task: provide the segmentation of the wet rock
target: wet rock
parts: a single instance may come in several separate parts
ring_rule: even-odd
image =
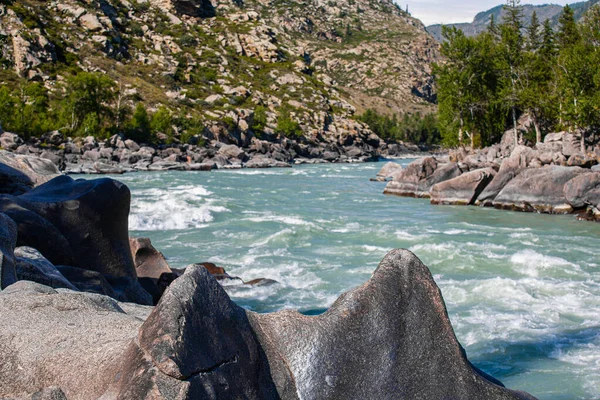
[[[95,162],[93,165],[94,170],[99,174],[123,174],[125,171],[122,167],[116,164],[108,164],[99,162]]]
[[[288,168],[292,166],[289,163],[275,160],[270,158],[259,156],[255,156],[243,165],[247,168]]]
[[[17,236],[17,227],[14,221],[6,215],[0,212],[0,291],[17,281],[15,261],[14,254],[14,250],[16,246]]]
[[[119,300],[137,302],[143,304],[151,304],[150,296],[139,286],[129,246],[128,233],[128,218],[130,202],[130,191],[124,184],[107,178],[94,180],[75,180],[66,176],[61,176],[17,198],[10,198],[14,203],[39,215],[55,227],[67,241],[73,253],[73,266],[98,272],[105,276],[109,282],[119,284],[115,289],[119,296]],[[50,260],[54,257],[45,256]]]
[[[431,190],[431,204],[460,205],[470,205],[474,204],[478,196],[496,175],[496,171],[492,168],[484,168],[465,173],[455,178],[434,185]]]
[[[564,194],[567,201],[573,208],[578,209],[590,206],[597,208],[600,207],[600,172],[589,172],[576,177],[567,182],[564,186]]]
[[[14,252],[16,265],[16,271],[18,280],[24,280],[36,282],[40,284],[54,288],[63,288],[77,291],[78,289],[73,285],[58,271],[56,267],[34,248],[28,247],[17,247]]]
[[[60,292],[46,286],[27,281],[19,281],[0,294],[0,315],[10,323],[0,324],[0,398],[12,398],[45,391],[50,387],[60,387],[68,399],[98,399],[114,380],[122,361],[123,355],[142,323],[138,318],[126,314],[113,299],[103,296],[61,290]]]
[[[497,196],[493,203],[495,208],[523,211],[547,213],[560,214],[570,213],[574,210],[565,197],[563,190],[566,183],[572,179],[585,172],[585,170],[577,167],[545,166],[547,167],[532,169],[527,169],[523,171],[508,183]]]

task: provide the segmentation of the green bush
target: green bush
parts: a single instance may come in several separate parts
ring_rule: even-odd
[[[277,119],[276,133],[277,133],[289,138],[300,138],[303,134],[302,130],[298,122],[292,119],[291,115],[289,110],[281,110]]]

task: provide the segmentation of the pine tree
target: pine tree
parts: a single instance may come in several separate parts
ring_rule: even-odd
[[[540,24],[537,15],[536,11],[533,11],[530,23],[527,29],[527,51],[536,51],[540,48],[541,44],[540,29]]]
[[[522,65],[523,44],[522,25],[523,10],[519,0],[508,0],[504,8],[506,13],[500,27],[503,55],[501,58],[501,68],[505,82],[505,88],[503,97],[511,111],[513,123],[514,139],[515,146],[517,146],[519,140],[517,127],[518,87],[518,83],[520,72]]]
[[[563,12],[559,18],[558,46],[561,49],[565,49],[573,46],[580,41],[580,36],[575,19],[573,9],[567,5],[563,8]]]

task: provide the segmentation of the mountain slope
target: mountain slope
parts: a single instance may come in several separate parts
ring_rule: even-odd
[[[152,109],[163,103],[174,112],[198,119],[217,135],[232,121],[244,132],[257,105],[267,108],[266,132],[271,134],[282,109],[299,122],[305,135],[326,132],[332,127],[342,131],[355,111],[371,107],[385,113],[431,110],[432,88],[430,64],[437,59],[438,46],[425,31],[423,25],[395,6],[391,0],[376,2],[365,0],[217,0],[213,2],[206,0],[62,0],[58,1],[21,0],[0,5],[0,41],[3,63],[10,68],[0,71],[0,81],[9,86],[18,84],[17,74],[28,79],[41,81],[55,91],[70,73],[77,70],[103,72],[119,83],[130,105],[140,101]]]
[[[500,22],[505,15],[504,6],[500,5],[488,10],[477,14],[471,23],[448,24],[464,31],[467,36],[474,36],[486,30],[493,15],[496,22]],[[553,4],[547,4],[545,5],[523,5],[523,22],[525,25],[529,24],[532,15],[535,10],[541,23],[550,20],[553,27],[558,27],[558,19],[564,7]],[[592,5],[597,4],[600,0],[589,0],[587,1],[570,4],[570,7],[574,9],[576,19],[579,19]],[[438,41],[442,41],[442,25],[437,24],[426,27],[427,31]]]

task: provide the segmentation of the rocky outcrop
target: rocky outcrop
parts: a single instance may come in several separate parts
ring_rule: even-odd
[[[0,398],[28,397],[51,387],[61,390],[68,399],[98,399],[119,373],[123,355],[143,322],[137,318],[126,314],[117,302],[107,297],[91,294],[68,292],[58,292],[52,288],[28,281],[19,281],[0,293],[0,314],[7,323],[0,324]]]
[[[48,259],[58,264],[61,261],[70,261],[67,265],[98,272],[107,280],[119,295],[118,299],[151,305],[150,295],[139,285],[129,246],[127,218],[129,213],[130,197],[129,189],[125,185],[110,179],[102,179],[91,181],[80,180],[76,181],[66,176],[61,176],[20,196],[0,196],[0,204],[14,218],[20,232],[24,232],[21,245],[34,247]],[[38,228],[48,228],[44,231],[29,231]],[[60,232],[56,237],[48,236]],[[33,238],[29,243],[26,238]]]
[[[538,212],[558,214],[567,214],[573,212],[573,208],[569,203],[566,198],[563,190],[566,183],[586,171],[578,167],[546,166],[542,168],[527,169],[523,171],[507,184],[498,195],[493,202],[493,207],[498,208],[519,211]]]
[[[564,186],[564,195],[568,203],[575,209],[581,209],[589,206],[598,209],[600,206],[600,172],[589,172],[580,175],[567,182]]]
[[[0,151],[0,193],[12,194],[16,195],[23,194],[34,187],[44,183],[54,178],[60,174],[58,168],[51,162],[40,157],[19,155],[6,151]]]
[[[484,189],[496,175],[496,171],[492,168],[484,168],[465,173],[455,178],[434,185],[431,189],[431,204],[456,205],[470,205],[474,204],[480,194]]]
[[[381,169],[378,173],[375,180],[385,182],[394,178],[394,176],[400,174],[403,169],[401,165],[394,162],[387,162]]]
[[[393,176],[393,180],[387,184],[383,194],[412,197],[427,198],[430,196],[429,192],[432,186],[436,184],[459,176],[462,172],[457,163],[450,163],[438,164],[438,161],[433,157],[426,157],[414,161],[401,171]]]
[[[103,296],[60,291],[26,281],[18,282],[0,294],[0,313],[13,323],[0,325],[1,364],[0,371],[0,397],[19,397],[46,390],[61,391],[68,399],[111,398],[127,399],[232,398],[262,399],[419,398],[535,399],[526,393],[509,390],[471,365],[455,336],[440,292],[429,270],[411,253],[405,250],[394,250],[386,256],[367,283],[341,296],[324,315],[309,317],[293,311],[259,314],[244,310],[233,303],[204,267],[191,267],[168,288],[160,302],[154,309],[120,303]]]
[[[517,146],[512,152],[508,158],[503,161],[498,172],[490,183],[485,188],[478,198],[477,201],[477,205],[486,206],[492,206],[494,201],[494,200],[504,187],[522,171],[531,165],[532,160],[537,156],[536,152],[530,148],[525,146]]]

